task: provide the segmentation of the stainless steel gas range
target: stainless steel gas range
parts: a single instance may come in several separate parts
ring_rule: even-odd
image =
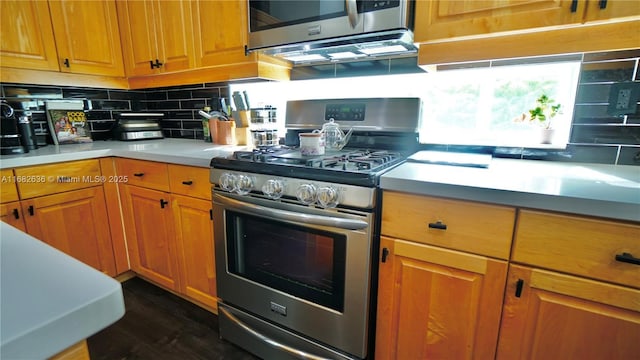
[[[287,104],[286,125],[286,145],[235,152],[232,156],[211,159],[211,175],[213,204],[220,335],[265,359],[362,359],[372,357],[381,195],[378,186],[379,177],[385,171],[401,163],[417,147],[417,131],[420,114],[420,100],[416,98],[386,98],[382,99],[345,99],[294,101]],[[298,134],[321,128],[330,118],[346,129],[355,129],[344,149],[316,156],[303,156],[298,147]]]

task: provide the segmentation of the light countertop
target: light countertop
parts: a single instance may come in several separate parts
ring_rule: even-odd
[[[611,165],[493,158],[488,168],[480,168],[407,162],[385,173],[380,182],[383,189],[520,207],[596,216],[622,220],[640,221],[640,166]],[[167,139],[128,142],[114,141],[102,141],[85,144],[55,146],[49,145],[23,155],[3,156],[0,160],[0,169],[110,156],[115,156],[203,167],[209,167],[211,158],[218,156],[226,156],[237,150],[247,150],[245,146],[218,145],[195,140]]]
[[[46,359],[105,328],[123,316],[125,311],[121,286],[119,282],[71,257],[5,223],[0,222],[0,359]]]
[[[383,174],[379,183],[383,189],[435,196],[537,209],[603,217],[622,220],[640,221],[640,167],[630,166],[591,164],[493,158],[488,168],[480,168],[407,162]]]
[[[25,154],[4,156],[0,157],[0,169],[60,162],[112,156],[117,156],[152,161],[156,161],[202,167],[209,167],[211,158],[231,154],[234,150],[246,149],[246,146],[219,145],[195,140],[165,138],[167,139],[146,140],[126,142],[120,141],[97,141],[90,143],[62,145],[48,145],[29,152]]]

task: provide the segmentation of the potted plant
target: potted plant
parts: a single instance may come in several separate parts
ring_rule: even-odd
[[[542,94],[536,101],[536,106],[520,116],[516,120],[520,122],[524,122],[541,127],[541,143],[548,144],[552,142],[554,131],[552,119],[561,113],[561,104],[554,104],[555,100],[549,98],[546,94]]]

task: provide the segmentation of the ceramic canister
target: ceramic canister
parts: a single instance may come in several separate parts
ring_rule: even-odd
[[[300,151],[303,156],[322,155],[325,153],[325,149],[323,141],[322,134],[318,132],[312,133],[299,133],[300,145]]]

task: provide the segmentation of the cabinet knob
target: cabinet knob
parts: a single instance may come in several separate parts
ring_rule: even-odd
[[[193,181],[189,180],[185,180],[187,181],[182,181],[182,184],[187,185],[188,185],[188,186],[193,184]]]
[[[165,199],[160,199],[160,204],[161,208],[164,208],[166,204],[167,206],[168,202],[168,201],[163,200]]]
[[[133,175],[137,177],[141,177],[144,176],[144,173],[134,173]]]
[[[70,67],[70,63],[68,58],[65,58],[63,62],[64,65],[68,68]]]
[[[30,216],[34,216],[35,212],[34,206],[32,205],[31,204],[28,208],[28,212]]]
[[[599,8],[602,9],[606,9],[607,5],[607,0],[600,0],[599,3]]]
[[[20,217],[19,212],[17,208],[14,208],[12,212],[13,215],[16,220],[20,219]]]

